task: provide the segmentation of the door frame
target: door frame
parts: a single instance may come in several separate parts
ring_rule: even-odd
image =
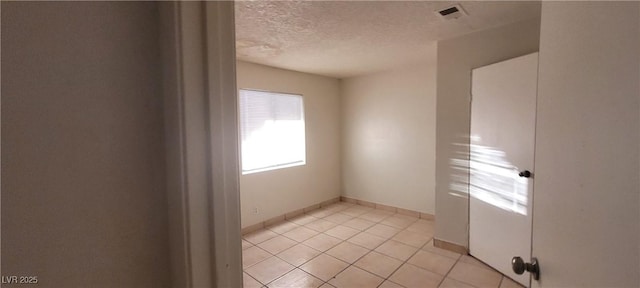
[[[168,202],[169,240],[172,287],[242,287],[239,179],[238,173],[237,100],[236,93],[234,3],[230,1],[200,2],[159,2],[159,13],[163,70],[162,74],[165,121],[166,173],[166,189]]]

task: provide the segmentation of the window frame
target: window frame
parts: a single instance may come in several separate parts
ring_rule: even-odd
[[[305,100],[303,95],[298,93],[284,92],[251,88],[238,88],[237,100],[238,102],[238,126],[239,134],[238,132],[239,160],[239,168],[241,175],[246,175],[269,171],[307,165],[307,140],[305,104]],[[302,160],[294,162],[283,163],[249,170],[244,170],[243,164],[244,150],[243,152],[242,112],[242,108],[240,104],[241,91],[258,92],[272,94],[279,94],[289,96],[295,96],[299,97],[301,105],[301,116],[303,124],[303,137],[304,139]]]

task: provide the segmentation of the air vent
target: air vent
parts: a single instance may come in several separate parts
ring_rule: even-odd
[[[449,7],[436,11],[436,12],[442,19],[446,20],[457,19],[461,17],[466,16],[467,14],[464,10],[461,5],[458,4],[453,6]]]

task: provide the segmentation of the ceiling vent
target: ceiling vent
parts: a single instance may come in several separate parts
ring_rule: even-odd
[[[436,11],[436,12],[442,19],[446,20],[457,19],[461,17],[466,16],[467,14],[464,10],[460,4],[459,4],[449,7]]]

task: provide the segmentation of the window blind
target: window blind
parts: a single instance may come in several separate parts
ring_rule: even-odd
[[[305,129],[303,99],[301,95],[240,89],[239,94],[239,113],[240,121],[242,170],[243,174],[273,169],[306,164]]]

